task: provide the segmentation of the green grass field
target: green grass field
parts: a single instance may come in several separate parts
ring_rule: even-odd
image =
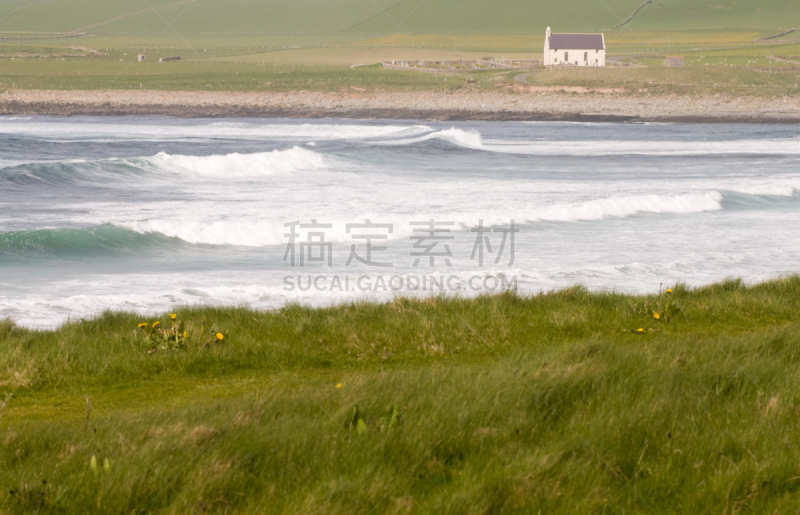
[[[392,26],[403,19],[403,29],[411,33],[442,32],[468,33],[481,32],[509,32],[542,33],[549,24],[554,30],[566,32],[589,31],[610,31],[625,20],[642,2],[638,0],[607,0],[603,2],[568,1],[555,3],[542,0],[507,0],[483,1],[437,0],[421,2],[417,0],[403,0],[382,13],[350,30],[357,32],[381,32],[392,31]],[[679,30],[684,29],[701,30],[726,28],[747,29],[770,29],[776,27],[792,28],[800,18],[800,4],[787,0],[727,0],[714,4],[699,3],[695,0],[676,0],[659,2],[655,1],[646,7],[623,29],[628,31],[649,30]]]
[[[340,91],[356,88],[368,91],[406,91],[429,90],[439,91],[465,89],[518,91],[514,79],[518,71],[481,71],[447,76],[385,69],[373,66],[351,68],[335,64],[313,65],[290,64],[290,56],[282,63],[259,63],[263,56],[255,54],[210,61],[195,60],[175,63],[155,63],[103,62],[81,58],[67,58],[63,61],[51,62],[39,59],[27,59],[10,61],[0,68],[0,88],[75,90],[137,89],[179,91],[285,91],[289,90]],[[581,69],[553,69],[538,73],[528,79],[533,86],[577,86],[593,90],[612,88],[629,95],[660,95],[669,94],[689,96],[722,94],[728,96],[771,98],[800,94],[800,71],[790,64],[775,62],[771,74],[766,62],[760,57],[759,65],[747,64],[753,57],[722,57],[705,54],[699,63],[717,60],[714,66],[688,66],[681,68],[661,67],[662,58],[636,58],[651,67],[616,67]],[[466,77],[476,79],[474,84],[466,84]],[[358,59],[360,54],[354,53],[347,56]],[[727,65],[736,62],[740,67]]]
[[[22,62],[11,63],[0,70],[0,87],[24,89],[96,90],[115,89],[138,89],[194,91],[265,91],[310,90],[339,91],[353,87],[364,89],[417,90],[421,89],[442,90],[459,88],[465,85],[465,77],[446,77],[420,73],[409,73],[373,67],[362,67],[351,69],[340,66],[264,65],[217,62],[213,63],[197,62],[160,64],[150,63],[132,65],[123,63],[63,62],[62,63]],[[480,81],[470,87],[492,87],[492,76],[503,81],[511,80],[504,72],[498,75],[478,74]]]
[[[711,66],[707,68],[696,66],[673,68],[660,66],[663,59],[640,59],[653,67],[639,68],[590,68],[581,70],[567,69],[558,69],[548,70],[530,79],[535,85],[550,86],[576,86],[599,90],[603,88],[620,88],[630,95],[641,95],[661,96],[670,95],[693,96],[721,96],[742,98],[751,97],[769,98],[782,97],[800,94],[800,73],[795,69],[776,66],[771,74],[762,69],[757,70],[731,67],[721,66]]]
[[[312,309],[293,306],[271,313],[240,309],[180,308],[175,313],[187,334],[180,350],[166,350],[145,340],[155,318],[109,313],[95,320],[74,322],[55,331],[35,332],[0,323],[0,403],[8,399],[0,414],[0,512],[332,512],[343,513],[644,512],[789,512],[795,509],[800,483],[800,353],[800,276],[748,287],[737,281],[643,297],[590,292],[577,288],[525,298],[511,294],[468,300],[438,298]],[[162,315],[160,326],[169,329],[173,321]]]
[[[0,32],[85,32],[93,34],[157,35],[166,28],[179,34],[309,34],[351,32],[363,34],[422,33],[540,33],[549,25],[563,31],[611,31],[642,3],[638,0],[608,0],[604,2],[589,2],[574,0],[557,4],[543,0],[472,0],[467,2],[454,0],[353,0],[288,2],[283,0],[150,0],[143,2],[132,0],[73,0],[49,1],[9,0],[0,5]],[[646,7],[626,26],[625,30],[660,30],[757,29],[761,30],[788,29],[800,19],[800,4],[787,0],[725,0],[717,4],[700,4],[692,0],[674,0],[670,2],[654,2]]]
[[[48,0],[44,1],[10,0],[0,4],[0,88],[27,88],[87,89],[119,88],[211,90],[334,89],[361,80],[361,86],[394,89],[453,88],[453,84],[412,73],[396,75],[350,69],[350,65],[393,60],[453,60],[486,57],[540,59],[545,26],[551,25],[555,31],[604,31],[610,56],[624,56],[651,67],[653,76],[643,82],[652,83],[665,55],[685,55],[688,67],[699,70],[691,84],[720,83],[711,68],[736,67],[787,73],[800,67],[799,32],[764,41],[759,38],[779,34],[800,23],[800,4],[783,0],[727,0],[720,4],[700,5],[690,0],[656,1],[644,7],[630,23],[614,28],[638,7],[640,0],[574,1],[556,4],[542,0],[471,0],[467,2],[451,0],[308,0],[292,3],[285,0],[150,0],[144,3],[133,0]],[[755,73],[742,73],[738,79],[753,77],[748,88],[739,89],[737,94],[774,96],[773,88],[757,89],[765,80]],[[479,86],[493,87],[498,84],[496,75],[476,74]],[[585,76],[558,72],[568,86],[584,80]],[[181,55],[181,63],[154,64],[160,57]],[[622,83],[644,84],[633,71]],[[794,82],[772,77],[781,90]],[[135,63],[138,53],[148,54],[148,64]],[[87,48],[101,53],[76,57]],[[681,85],[674,90],[692,93]]]
[[[79,31],[101,34],[157,35],[164,30],[166,21],[177,33],[237,33],[282,34],[301,33],[305,34],[332,33],[345,29],[380,12],[393,4],[397,0],[338,0],[334,2],[322,0],[306,0],[302,2],[242,0],[149,0],[145,2],[138,0],[65,0],[57,2],[30,2],[6,1],[0,11],[0,31],[16,31],[62,32]],[[31,4],[26,9],[17,10],[26,4]],[[16,10],[13,16],[4,18]]]

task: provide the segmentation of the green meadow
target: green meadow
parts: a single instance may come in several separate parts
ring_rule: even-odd
[[[795,510],[800,488],[800,276],[752,285],[733,280],[693,290],[680,285],[647,297],[588,292],[580,287],[530,296],[511,293],[474,299],[436,298],[315,309],[293,306],[269,313],[233,308],[179,308],[174,320],[114,312],[40,333],[0,323],[0,511],[11,513],[97,512],[511,513],[564,512],[785,512]]]
[[[393,24],[402,21],[405,31],[422,33],[449,32],[508,32],[543,33],[547,25],[564,32],[593,31],[609,31],[629,17],[643,1],[637,0],[607,0],[603,2],[570,1],[562,2],[548,2],[544,0],[508,0],[482,1],[438,0],[422,2],[415,0],[403,0],[390,7],[383,16],[375,16],[350,30],[364,32],[378,32],[391,31]],[[800,16],[800,5],[790,0],[725,0],[715,4],[700,3],[695,0],[654,0],[624,27],[630,30],[677,30],[684,29],[701,30],[727,28],[748,29],[771,29],[777,27],[792,28]]]
[[[165,31],[173,34],[228,34],[233,39],[240,34],[331,34],[346,32],[364,34],[421,33],[542,33],[547,25],[566,31],[610,31],[625,20],[642,2],[638,0],[607,0],[603,2],[589,2],[577,0],[555,3],[544,0],[429,0],[422,2],[415,0],[306,0],[297,3],[280,0],[149,0],[145,2],[134,0],[71,0],[32,2],[25,0],[9,0],[0,7],[0,32],[83,32],[96,35],[156,35]],[[623,27],[632,30],[673,30],[746,29],[769,30],[792,27],[800,17],[800,5],[790,0],[722,0],[716,4],[700,4],[692,0],[674,0],[666,3],[655,0]]]
[[[195,62],[164,66],[157,63],[138,64],[134,70],[124,63],[64,62],[60,63],[30,62],[13,62],[0,70],[0,83],[18,89],[56,89],[67,90],[134,89],[200,91],[281,91],[302,89],[332,91],[352,87],[364,89],[451,89],[464,85],[464,79],[446,81],[445,77],[425,74],[413,74],[374,67],[364,67],[343,71],[342,67],[326,65],[313,66],[284,64],[273,65]],[[486,84],[486,80],[481,80],[480,84]],[[499,78],[506,80],[505,74]]]
[[[691,83],[717,83],[710,68],[730,67],[755,73],[738,73],[739,82],[750,76],[748,95],[774,94],[757,87],[767,80],[756,74],[789,73],[800,66],[800,31],[765,40],[800,24],[800,4],[786,0],[726,0],[718,4],[699,4],[691,0],[656,1],[644,6],[632,20],[620,26],[642,2],[634,0],[547,2],[543,0],[425,0],[305,0],[299,3],[282,0],[147,0],[71,0],[45,1],[9,0],[0,4],[0,88],[115,89],[263,90],[276,89],[340,89],[360,79],[362,88],[403,89],[452,89],[455,84],[409,72],[398,75],[352,68],[392,60],[452,60],[489,58],[540,59],[546,25],[559,32],[590,31],[605,33],[609,55],[643,66],[657,76],[665,55],[682,55],[699,78]],[[473,77],[481,88],[513,83],[513,74],[478,73]],[[652,76],[642,83],[637,70],[613,71],[638,89],[652,82]],[[563,86],[585,81],[579,70],[556,74],[564,78]],[[182,60],[158,64],[158,58],[177,55]],[[147,54],[148,63],[136,63],[138,53]],[[694,93],[684,87],[675,87],[679,92]],[[789,85],[789,79],[770,79]]]

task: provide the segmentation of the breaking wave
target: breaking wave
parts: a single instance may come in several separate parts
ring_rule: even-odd
[[[487,226],[507,225],[512,218],[518,224],[544,222],[570,222],[593,221],[634,216],[640,214],[681,214],[721,210],[723,196],[718,191],[706,194],[695,194],[671,196],[649,195],[598,199],[580,203],[565,203],[526,209],[506,207],[502,212],[453,212],[406,215],[394,214],[382,217],[378,222],[393,224],[393,231],[389,239],[402,239],[414,234],[410,223],[430,218],[454,223],[453,230],[467,230],[478,225],[480,219]],[[254,247],[286,244],[284,220],[220,220],[209,223],[196,220],[154,219],[121,224],[126,228],[141,234],[157,233],[165,236],[177,238],[193,244],[230,245]],[[334,226],[325,232],[327,241],[338,242],[350,241],[352,237],[345,232],[345,224],[362,221],[370,216],[365,216],[358,219],[346,220],[324,220]]]
[[[179,240],[169,238],[157,233],[144,234],[109,224],[79,229],[75,228],[43,229],[28,231],[0,232],[0,262],[27,259],[32,257],[60,259],[79,259],[90,255],[105,254],[129,254],[130,252],[145,253],[168,246],[181,245]]]
[[[324,171],[331,165],[331,159],[310,150],[296,146],[290,149],[250,154],[238,154],[199,156],[172,155],[162,152],[150,157],[124,158],[114,158],[96,161],[70,160],[54,162],[28,163],[0,168],[0,182],[8,182],[21,185],[30,184],[41,184],[58,185],[80,183],[102,184],[111,181],[171,179],[177,177],[187,177],[205,179],[248,179],[307,171]]]
[[[720,141],[658,141],[636,140],[553,140],[546,138],[534,141],[512,140],[486,140],[476,131],[451,128],[409,138],[369,142],[376,145],[411,145],[434,140],[444,141],[456,146],[468,149],[499,153],[546,156],[609,156],[632,155],[673,156],[734,155],[800,155],[800,138],[756,139]]]
[[[242,154],[236,153],[225,155],[197,156],[171,155],[162,152],[150,158],[122,160],[133,165],[163,173],[186,175],[197,177],[226,179],[233,178],[245,178],[283,174],[301,171],[310,171],[323,170],[328,166],[324,155],[299,147],[294,147],[287,150],[277,150],[269,152],[250,154]]]

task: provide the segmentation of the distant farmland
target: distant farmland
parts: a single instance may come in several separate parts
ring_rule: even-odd
[[[368,70],[354,72],[350,65],[373,65],[386,60],[443,60],[476,59],[488,56],[530,60],[540,57],[546,25],[557,31],[604,31],[609,53],[636,65],[659,66],[667,54],[685,55],[687,67],[746,67],[755,72],[777,70],[793,75],[780,78],[782,84],[794,85],[800,78],[793,70],[800,65],[800,31],[762,41],[800,25],[800,2],[785,0],[725,0],[718,4],[699,3],[694,0],[654,0],[623,26],[618,26],[642,4],[642,0],[621,0],[548,2],[541,0],[255,0],[100,0],[6,0],[0,4],[0,87],[73,89],[124,88],[210,89],[333,88],[337,78],[377,83],[384,88],[429,88],[445,80]],[[616,70],[602,82],[649,85],[653,74]],[[475,78],[480,88],[513,82],[513,73],[500,76],[478,73]],[[566,71],[541,80],[584,85],[587,78]],[[731,70],[731,86],[763,84],[757,75],[740,75]],[[689,82],[725,86],[717,76],[712,80],[698,71]],[[181,55],[181,61],[158,66],[158,57]],[[148,54],[148,64],[135,63],[138,52]]]
[[[70,0],[34,2],[6,1],[0,7],[0,32],[66,32],[77,31],[106,36],[186,35],[305,34],[311,35],[345,33],[374,35],[401,32],[418,33],[540,33],[549,25],[562,31],[609,31],[624,20],[641,4],[641,0],[571,1],[555,2],[540,0],[353,0],[306,0],[299,2],[268,0],[152,0],[145,4],[136,0]],[[624,29],[661,30],[775,29],[800,25],[800,2],[788,0],[726,0],[718,4],[700,4],[695,0],[653,0]]]
[[[386,15],[376,16],[352,29],[357,32],[391,32],[392,20],[402,21],[403,30],[416,33],[435,32],[542,32],[548,25],[560,31],[609,31],[622,22],[641,4],[642,0],[569,1],[555,2],[540,0],[482,0],[474,1],[452,0],[402,0],[387,10]],[[725,0],[713,4],[691,0],[653,0],[625,27],[637,30],[703,30],[731,28],[739,29],[756,28],[761,29],[800,26],[800,2],[789,0]]]

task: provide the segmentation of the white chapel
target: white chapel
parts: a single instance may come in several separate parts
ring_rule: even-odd
[[[604,34],[551,33],[551,29],[547,26],[544,48],[544,66],[605,66],[605,51]]]

